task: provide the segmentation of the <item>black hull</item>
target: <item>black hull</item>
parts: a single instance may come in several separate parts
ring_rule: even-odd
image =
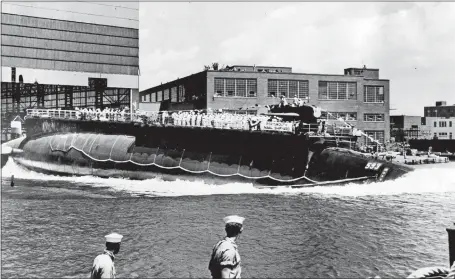
[[[381,161],[374,170],[364,168],[372,160],[360,154],[341,148],[329,148],[329,143],[321,143],[320,139],[288,134],[209,129],[203,128],[146,126],[128,123],[39,119],[26,119],[27,137],[19,147],[25,151],[15,160],[24,166],[42,172],[50,172],[62,175],[92,175],[104,177],[121,177],[133,179],[147,179],[159,176],[202,178],[217,181],[243,181],[266,186],[288,186],[299,187],[349,182],[372,181],[397,178],[413,169]],[[306,171],[309,151],[315,152]]]

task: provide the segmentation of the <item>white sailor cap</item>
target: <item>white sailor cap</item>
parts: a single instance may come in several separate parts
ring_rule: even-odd
[[[245,219],[246,218],[235,215],[230,215],[232,216],[228,216],[224,218],[223,217],[223,221],[226,223],[224,224],[233,223],[243,224],[243,222]]]
[[[116,233],[112,233],[110,234],[105,236],[106,242],[115,243],[120,243],[123,237],[122,235]]]

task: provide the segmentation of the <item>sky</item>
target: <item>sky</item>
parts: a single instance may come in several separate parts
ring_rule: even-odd
[[[144,89],[201,71],[205,65],[217,62],[221,65],[236,65],[291,66],[294,72],[329,74],[343,74],[343,68],[365,66],[380,69],[380,78],[390,80],[391,114],[423,115],[423,107],[433,105],[437,101],[446,100],[448,104],[455,104],[455,2],[431,3],[413,2],[321,2],[248,3],[236,2],[213,3],[201,2],[186,3],[180,2],[163,3],[155,2],[141,2],[139,6],[140,48],[140,91]]]

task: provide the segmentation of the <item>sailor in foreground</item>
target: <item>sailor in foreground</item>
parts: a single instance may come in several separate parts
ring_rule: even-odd
[[[216,279],[223,278],[241,278],[240,256],[235,242],[243,231],[243,222],[245,218],[233,215],[224,218],[225,225],[225,229],[227,236],[216,244],[213,249],[209,265],[209,269],[211,272],[212,278]]]
[[[120,249],[120,244],[123,237],[122,235],[116,233],[112,233],[105,236],[106,242],[106,248],[104,251],[104,253],[97,256],[94,261],[92,270],[91,275],[91,279],[106,278],[115,278],[115,270],[114,261],[115,257],[114,255],[118,253]]]

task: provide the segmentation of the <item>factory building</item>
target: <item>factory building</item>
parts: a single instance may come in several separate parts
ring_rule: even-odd
[[[2,2],[1,27],[1,49],[2,77],[1,86],[2,140],[7,140],[9,121],[19,116],[23,117],[26,108],[61,109],[74,109],[75,107],[110,108],[130,107],[133,102],[138,100],[139,90],[138,70],[139,66],[139,2]]]
[[[296,97],[306,99],[309,104],[316,105],[328,111],[322,115],[328,122],[341,118],[357,128],[362,130],[373,138],[382,142],[390,138],[389,108],[390,108],[389,80],[379,78],[379,70],[368,68],[346,68],[343,75],[327,74],[294,73],[291,67],[247,66],[237,65],[220,69],[210,69],[182,78],[156,86],[140,92],[140,103],[144,108],[149,104],[158,103],[161,110],[214,109],[221,109],[235,113],[248,113],[253,114],[265,112],[264,106],[279,103],[279,97],[284,95],[290,103]]]

